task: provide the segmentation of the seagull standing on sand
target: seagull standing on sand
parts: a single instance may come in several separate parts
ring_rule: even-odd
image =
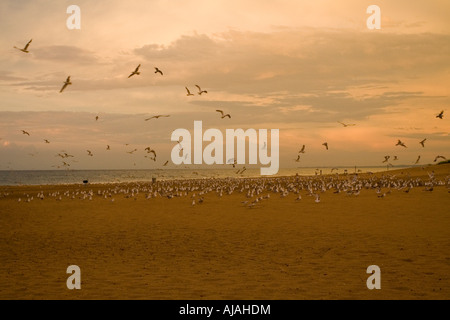
[[[159,74],[163,75],[163,72],[159,69],[157,67],[153,67],[155,68],[155,72],[153,73],[161,73]]]
[[[23,49],[19,48],[15,46],[13,47],[25,53],[29,53],[29,51],[27,50],[29,46],[32,41],[32,38],[25,46]]]
[[[221,110],[217,110],[215,111],[221,113],[221,117],[222,119],[226,117],[231,118],[231,115],[229,114],[223,114],[225,113]]]
[[[139,69],[141,65],[139,64],[136,68],[128,77],[129,78],[133,76],[134,75],[140,75]]]
[[[63,85],[63,86],[60,91],[61,94],[68,85],[72,85],[71,79],[70,81],[71,76],[68,76],[66,80]]]

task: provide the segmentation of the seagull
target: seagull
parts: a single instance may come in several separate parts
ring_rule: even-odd
[[[326,141],[325,143],[321,144],[326,147],[326,150],[328,150],[328,144]]]
[[[205,90],[202,90],[200,86],[196,85],[195,85],[198,89],[198,94],[200,95],[204,93],[209,93]]]
[[[139,69],[141,65],[139,64],[136,68],[128,77],[129,78],[133,76],[134,75],[140,75]]]
[[[381,163],[385,163],[389,161],[388,160],[390,159],[390,156],[385,156],[385,160]]]
[[[45,143],[47,144],[51,143],[46,139],[44,139]]]
[[[29,46],[32,41],[32,38],[25,46],[23,49],[19,48],[15,46],[13,47],[25,53],[29,53],[29,51],[27,50]]]
[[[167,166],[168,162],[169,163],[168,159],[164,164],[163,166]]]
[[[425,141],[428,139],[425,139],[419,142],[422,146],[423,148],[425,143]]]
[[[416,164],[418,164],[420,160],[421,156],[419,155],[415,163]]]
[[[87,155],[92,157],[93,155],[91,151],[89,150],[87,150],[88,153],[89,154]]]
[[[299,162],[300,162],[300,156],[299,154],[296,160],[294,161]]]
[[[30,135],[27,131],[23,130],[22,129],[22,133],[25,135],[31,136]]]
[[[303,145],[301,151],[300,149],[299,153],[305,153],[305,145]]]
[[[148,121],[155,118],[156,119],[160,118],[161,117],[170,117],[170,115],[155,115],[157,116],[153,116],[149,118],[145,119],[145,121]]]
[[[446,157],[438,155],[437,157],[436,155],[436,159],[435,157],[434,162],[437,162],[438,158],[439,159],[447,160]]]
[[[138,150],[136,149],[135,149],[131,151],[127,151],[127,153],[132,154]]]
[[[436,117],[436,118],[443,119],[444,111],[442,110]]]
[[[97,122],[99,118],[99,116],[96,116],[95,119]]]
[[[186,87],[185,88],[187,92],[187,96],[194,96],[194,94],[190,93],[189,89]]]
[[[221,113],[221,117],[222,119],[226,117],[231,118],[230,114],[223,114],[225,113],[221,110],[217,110],[215,111]]]
[[[338,121],[338,124],[339,122],[342,126],[343,124],[343,127],[354,126],[357,124],[346,124]]]
[[[73,85],[72,84],[70,80],[70,76],[69,75],[64,83],[63,87],[61,88],[60,93],[62,93],[65,88],[69,85]]]
[[[407,146],[400,140],[398,140],[397,144],[394,146],[401,146],[407,148]]]
[[[155,68],[155,72],[153,73],[161,73],[159,74],[163,75],[163,72],[156,67]]]
[[[155,158],[156,158],[156,154],[155,150],[154,150],[149,147],[148,147],[143,150],[146,150],[148,154],[153,153]]]
[[[110,149],[110,145],[107,145],[107,146],[106,150],[109,151]]]
[[[393,160],[396,161],[398,160],[398,157],[396,156],[395,155]]]

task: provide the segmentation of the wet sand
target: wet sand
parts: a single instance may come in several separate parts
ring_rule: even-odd
[[[415,187],[408,193],[393,188],[384,198],[379,198],[374,189],[363,189],[359,196],[327,191],[320,194],[321,203],[317,203],[302,190],[302,200],[296,202],[297,195],[291,193],[285,197],[265,191],[262,195],[270,194],[270,198],[251,208],[240,202],[249,200],[244,193],[223,194],[220,198],[214,191],[204,195],[204,203],[192,206],[192,191],[187,197],[159,197],[146,199],[144,193],[127,197],[120,194],[105,198],[97,195],[97,191],[115,187],[106,185],[34,186],[0,187],[0,299],[295,299],[450,299],[450,193],[446,186],[436,186],[432,192],[424,191],[424,187]],[[423,169],[419,168],[389,172],[388,175],[428,179],[427,172],[435,171],[436,177],[443,180],[450,174],[450,164]],[[81,269],[82,290],[67,290],[68,265],[78,265]],[[48,197],[49,193],[91,189],[95,195],[89,200]],[[381,290],[368,290],[366,268],[377,264],[381,269]],[[36,196],[42,190],[46,199],[40,200]],[[35,198],[26,203],[26,194]]]

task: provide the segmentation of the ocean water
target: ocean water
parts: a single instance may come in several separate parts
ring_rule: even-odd
[[[29,170],[0,171],[0,185],[6,186],[11,185],[47,185],[78,184],[83,183],[83,180],[87,180],[91,183],[117,183],[140,182],[151,182],[154,177],[157,181],[166,180],[172,180],[218,178],[260,177],[260,169],[248,169],[242,174],[237,174],[238,168],[235,169],[168,169],[146,170]],[[280,169],[276,176],[292,176],[297,174],[301,176],[309,176],[317,174],[331,174],[331,168],[297,168],[293,169]],[[364,167],[356,168],[356,172],[362,173],[386,171],[386,166],[378,167]],[[355,167],[350,168],[341,168],[333,173],[344,173],[345,169],[349,173],[355,173]],[[397,169],[406,167],[396,167],[391,169]]]

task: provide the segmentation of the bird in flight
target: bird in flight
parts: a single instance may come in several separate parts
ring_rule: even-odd
[[[301,151],[300,149],[299,153],[305,153],[305,145],[303,145]]]
[[[141,65],[139,64],[136,68],[128,77],[129,78],[133,76],[134,75],[140,75],[139,69]]]
[[[436,159],[435,157],[434,162],[437,162],[438,158],[439,159],[447,160],[446,157],[438,155],[437,157],[436,155]]]
[[[127,151],[127,153],[132,154],[138,150],[136,149],[135,149],[131,151]]]
[[[299,154],[296,160],[294,161],[299,162],[300,162],[300,156]]]
[[[148,154],[153,153],[153,154],[156,159],[156,154],[155,150],[154,150],[149,147],[148,147],[143,150],[146,150]]]
[[[418,164],[420,160],[421,156],[419,155],[415,163],[416,164]]]
[[[46,144],[49,144],[50,143],[49,140],[45,139],[44,140]]]
[[[215,111],[221,113],[221,117],[222,119],[226,117],[231,118],[231,115],[229,114],[223,114],[225,113],[221,110],[217,110]]]
[[[442,110],[436,117],[436,118],[443,119],[444,111]]]
[[[400,140],[398,140],[397,144],[394,146],[401,146],[407,148],[407,146]]]
[[[23,130],[22,129],[22,133],[25,135],[31,136],[30,135],[27,131]]]
[[[193,96],[195,95],[191,93],[187,87],[185,87],[185,88],[187,92],[187,96]]]
[[[163,72],[161,70],[156,67],[155,68],[155,72],[153,73],[161,73],[159,74],[163,75]]]
[[[25,53],[29,53],[29,51],[27,50],[29,46],[32,41],[32,38],[25,46],[23,49],[19,48],[15,46],[13,47]]]
[[[167,166],[168,162],[169,163],[168,159],[163,165],[163,166]]]
[[[326,141],[325,143],[321,144],[326,147],[326,151],[327,150],[329,149],[328,144]]]
[[[93,155],[91,151],[89,150],[87,150],[88,156],[91,156],[92,158]]]
[[[338,121],[338,124],[339,122],[342,126],[343,124],[343,127],[354,126],[357,124],[346,124]]]
[[[424,145],[427,139],[425,139],[419,142],[422,146],[423,147],[425,147],[425,145]]]
[[[109,151],[110,149],[110,145],[107,145],[107,146],[106,150]]]
[[[395,155],[393,160],[396,161],[398,160],[398,157],[396,156]]]
[[[385,160],[381,163],[385,163],[389,161],[388,160],[390,159],[390,156],[385,156]]]
[[[202,90],[200,86],[196,85],[195,85],[198,89],[198,95],[200,95],[204,93],[209,93],[205,90]]]
[[[65,88],[69,85],[73,85],[72,84],[70,80],[70,77],[72,76],[68,76],[66,80],[63,85],[63,86],[60,91],[61,94]]]
[[[96,116],[95,119],[97,122],[99,118],[99,116]]]
[[[145,121],[148,121],[155,118],[156,119],[160,118],[161,117],[170,117],[170,115],[155,115],[157,116],[153,116],[149,118],[145,119]]]

